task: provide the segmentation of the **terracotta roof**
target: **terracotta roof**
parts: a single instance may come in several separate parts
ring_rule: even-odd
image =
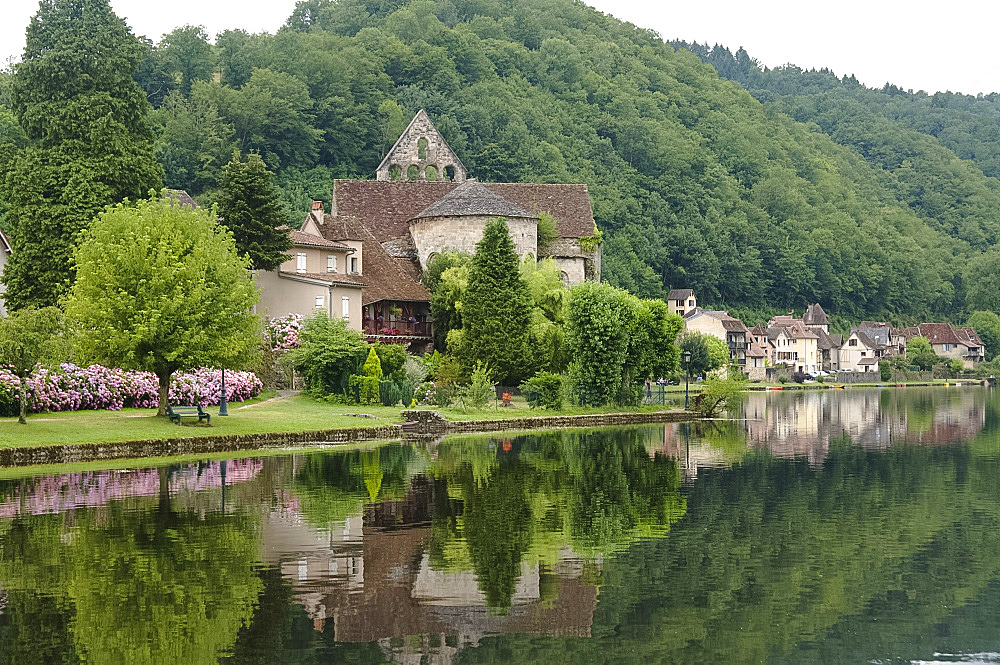
[[[380,242],[409,234],[409,221],[460,185],[452,182],[411,182],[338,179],[334,181],[334,202],[337,217],[352,217],[371,231]],[[556,219],[560,236],[570,238],[593,236],[595,225],[587,185],[578,184],[481,183],[484,187],[534,215],[546,211]],[[325,231],[324,236],[333,239],[347,239],[333,237]]]
[[[781,315],[773,317],[768,323],[768,327],[788,327],[793,325],[797,320],[791,313],[787,315]]]
[[[961,343],[961,340],[952,326],[947,323],[923,323],[917,326],[920,335],[925,337],[929,340],[931,344],[956,344]]]
[[[757,342],[752,340],[748,345],[746,355],[749,357],[766,357],[766,352],[760,346]]]
[[[724,329],[728,332],[739,332],[748,333],[749,331],[741,320],[734,318],[726,318],[721,321]]]
[[[824,325],[828,324],[829,320],[827,315],[820,304],[816,303],[808,306],[803,317],[803,320],[806,325]]]
[[[326,238],[296,230],[290,230],[289,234],[295,246],[302,246],[315,247],[327,249],[335,249],[345,251],[352,251],[351,248],[338,242],[326,239]]]
[[[818,335],[813,331],[805,327],[805,326],[801,321],[797,320],[794,325],[788,327],[789,336],[794,339],[818,339]]]
[[[757,324],[752,328],[750,330],[751,334],[761,336],[767,335],[767,330],[761,324]]]
[[[668,293],[667,298],[669,300],[684,300],[694,295],[694,291],[691,289],[673,289]]]
[[[337,218],[329,214],[325,214],[323,224],[323,233],[326,238],[337,241],[362,241],[365,237],[363,226],[356,217],[342,215]]]
[[[279,275],[286,278],[303,278],[348,286],[367,287],[362,277],[353,275],[347,275],[339,273],[299,273],[295,272],[279,271]]]
[[[413,219],[436,217],[465,216],[480,216],[526,218],[535,218],[528,211],[491,190],[478,181],[471,179],[462,183],[443,197],[415,215]]]
[[[961,329],[968,337],[972,343],[979,346],[983,346],[983,342],[977,333],[972,327],[966,327]]]

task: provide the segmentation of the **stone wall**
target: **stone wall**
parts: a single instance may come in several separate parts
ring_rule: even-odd
[[[646,424],[674,422],[692,420],[697,417],[692,413],[683,411],[671,411],[550,416],[542,416],[488,420],[449,421],[435,411],[409,410],[402,413],[403,417],[409,421],[402,426],[405,433],[423,436],[464,433],[480,433],[575,427],[589,427]]]
[[[466,171],[461,162],[445,141],[423,110],[416,115],[378,169],[376,173],[377,180],[391,180],[394,173],[400,173],[397,179],[408,180],[407,173],[410,166],[415,166],[418,174],[416,180],[422,181],[433,179],[427,177],[427,166],[432,167],[436,175],[435,180],[443,180],[447,169],[453,170],[452,180],[460,183],[466,179]]]
[[[430,256],[448,250],[474,254],[476,245],[482,239],[486,224],[496,216],[423,217],[410,224],[410,232],[422,270],[426,268]],[[537,220],[530,218],[521,218],[509,217],[507,222],[516,251],[522,260],[529,253],[537,258]]]

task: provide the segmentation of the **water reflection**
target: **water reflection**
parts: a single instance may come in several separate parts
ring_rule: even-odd
[[[987,390],[929,390],[751,394],[740,420],[510,437],[462,437],[424,446],[403,445],[134,469],[66,473],[0,480],[0,662],[258,663],[339,662],[365,663],[896,662],[947,660],[946,654],[1000,653],[1000,479],[996,401]]]

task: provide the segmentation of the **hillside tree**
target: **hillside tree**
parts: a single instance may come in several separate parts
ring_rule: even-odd
[[[160,187],[163,172],[153,157],[153,132],[145,117],[150,107],[143,91],[133,79],[145,51],[123,20],[113,13],[107,0],[44,0],[28,26],[23,60],[15,66],[10,89],[11,107],[30,144],[12,156],[0,187],[0,197],[6,200],[5,225],[12,234],[13,250],[2,277],[7,286],[6,302],[9,309],[53,305],[67,290],[73,278],[71,254],[78,235],[104,207],[128,199],[135,200]]]
[[[244,163],[237,152],[222,171],[218,204],[218,211],[222,222],[232,231],[238,253],[249,258],[253,269],[274,270],[288,258],[286,252],[292,248],[292,242],[286,229],[278,229],[287,222],[274,181],[274,176],[258,153],[251,153]]]

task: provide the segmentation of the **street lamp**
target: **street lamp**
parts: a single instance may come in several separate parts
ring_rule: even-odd
[[[228,416],[227,399],[227,394],[225,380],[225,368],[222,369],[220,402],[218,416]]]
[[[689,410],[689,388],[690,366],[692,355],[691,350],[685,350],[682,355],[685,368],[685,410]]]

